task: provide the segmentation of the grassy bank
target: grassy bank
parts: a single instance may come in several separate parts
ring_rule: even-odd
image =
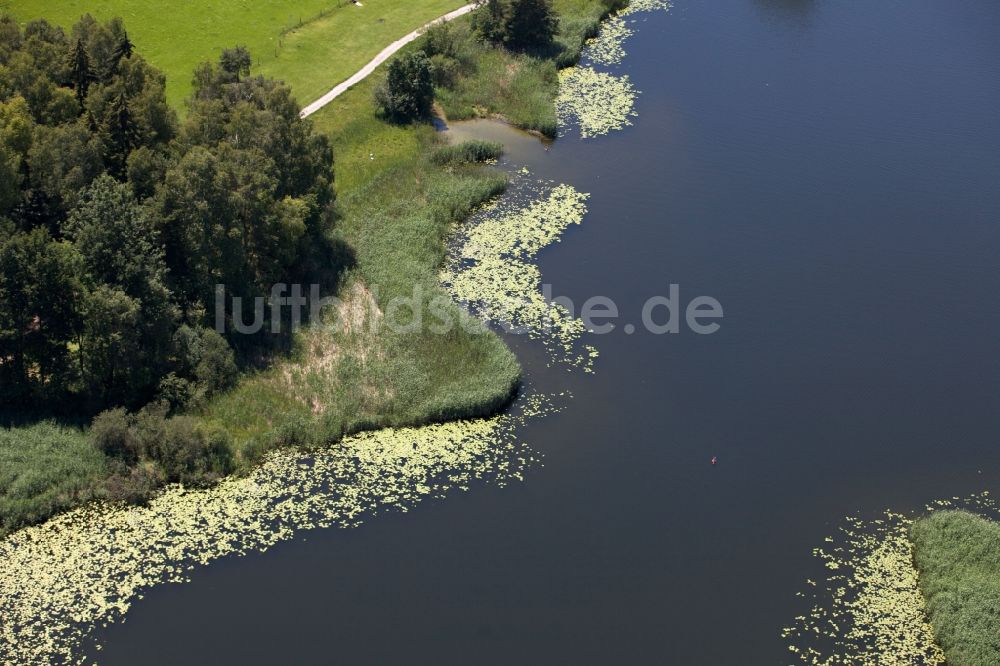
[[[448,234],[476,205],[500,192],[506,183],[500,173],[463,161],[457,152],[435,158],[442,145],[430,123],[396,125],[377,117],[372,99],[378,72],[309,119],[330,137],[335,149],[339,217],[335,234],[355,260],[340,289],[342,304],[331,313],[350,323],[335,330],[320,325],[297,334],[292,355],[240,380],[236,387],[210,400],[195,414],[206,428],[221,428],[233,436],[237,469],[247,469],[267,450],[284,445],[324,445],[358,430],[387,426],[411,425],[494,413],[510,399],[521,375],[516,359],[496,335],[454,325],[445,335],[423,327],[411,333],[367,325],[382,316],[393,298],[421,294],[417,308],[423,320],[460,319],[462,314],[437,283]],[[437,92],[441,104],[452,117],[501,114],[519,126],[553,132],[557,64],[572,56],[609,6],[603,0],[557,0],[564,26],[578,26],[560,37],[564,45],[538,56],[510,53],[474,42],[468,16],[455,23],[455,44],[464,43],[468,60]],[[59,436],[76,444],[49,449],[56,459],[47,461],[41,450],[5,460],[6,478],[0,478],[1,531],[35,521],[102,492],[102,459],[84,446],[84,434],[63,430]],[[320,21],[301,34],[319,42],[337,38],[337,23]],[[151,15],[122,12],[131,35],[150,29]],[[295,91],[307,90],[322,78],[317,72],[313,83],[288,77]],[[173,43],[188,43],[177,27],[170,38]],[[10,442],[26,439],[21,430],[9,434]],[[218,46],[237,41],[252,44],[251,40],[232,36]],[[430,48],[425,38],[406,48]],[[44,469],[65,470],[54,477],[43,474]],[[505,78],[516,69],[516,86]],[[388,38],[370,48],[380,50]],[[333,76],[324,87],[344,77]],[[283,76],[280,67],[268,73]]]
[[[365,115],[338,114],[336,108],[326,111],[326,122],[344,125],[339,136],[366,137],[362,145],[341,144],[342,155],[355,155],[360,168],[341,190],[339,234],[354,250],[356,263],[340,294],[342,300],[329,325],[308,328],[299,335],[294,357],[242,382],[236,389],[214,400],[202,414],[207,421],[227,428],[237,437],[242,458],[251,460],[262,450],[287,444],[323,444],[362,429],[416,424],[493,413],[509,399],[521,374],[516,360],[495,334],[456,326],[445,334],[430,331],[426,323],[436,321],[443,313],[431,310],[433,299],[455,323],[464,315],[437,284],[437,270],[443,260],[447,233],[478,204],[503,190],[505,179],[473,165],[443,168],[430,162],[436,138],[430,127],[397,128]],[[413,306],[425,324],[412,332],[400,332],[379,323],[391,300],[402,297],[410,302],[395,319],[404,324],[411,322]],[[365,86],[343,104],[368,103]]]
[[[167,97],[173,107],[180,108],[191,91],[192,72],[200,62],[216,60],[221,50],[241,43],[251,51],[257,72],[288,81],[305,104],[354,72],[391,42],[432,19],[464,4],[461,0],[366,0],[360,8],[345,0],[300,0],[293,4],[277,0],[256,0],[251,3],[227,0],[208,3],[191,0],[177,0],[166,6],[141,0],[45,0],[8,0],[0,3],[0,11],[12,12],[22,23],[40,17],[67,28],[88,11],[101,21],[121,16],[138,51],[168,77]]]
[[[1000,663],[1000,524],[970,513],[961,511],[940,511],[915,522],[911,530],[915,561],[919,574],[919,586],[927,602],[928,614],[936,636],[951,666],[994,666]]]
[[[372,99],[380,74],[376,73],[309,118],[333,143],[337,161],[338,235],[354,252],[356,263],[344,286],[339,317],[353,320],[347,330],[304,330],[299,338],[295,356],[247,380],[209,405],[202,414],[208,422],[227,428],[240,443],[239,458],[250,463],[261,451],[286,444],[323,444],[360,429],[413,424],[492,413],[508,400],[520,374],[513,354],[491,333],[472,333],[458,326],[445,336],[427,330],[397,334],[382,326],[373,332],[367,323],[382,312],[393,298],[413,296],[415,286],[423,296],[421,319],[434,321],[430,300],[446,300],[449,316],[456,320],[463,315],[438,284],[437,272],[445,256],[445,243],[450,230],[478,204],[500,192],[506,183],[502,175],[472,163],[456,163],[430,124],[397,125],[378,118]],[[544,56],[516,54],[483,45],[473,36],[469,16],[448,25],[449,50],[465,59],[448,85],[437,85],[437,99],[450,118],[499,115],[524,128],[555,132],[556,61],[577,55],[584,40],[595,32],[609,5],[599,0],[564,0],[554,3],[571,32],[560,35],[561,45]],[[441,48],[440,36],[430,35],[407,47],[431,52]],[[503,82],[513,67],[523,95]],[[467,157],[475,157],[481,150],[469,150]]]

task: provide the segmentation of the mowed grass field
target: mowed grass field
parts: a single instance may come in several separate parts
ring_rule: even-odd
[[[190,94],[193,69],[201,62],[216,59],[223,48],[244,44],[253,55],[255,71],[288,82],[303,106],[356,71],[390,43],[439,16],[465,4],[462,0],[363,0],[363,8],[344,0],[175,0],[165,4],[139,0],[0,0],[0,11],[12,14],[22,23],[41,17],[67,28],[86,12],[103,21],[120,15],[138,52],[167,75],[167,100],[182,112],[184,99]]]
[[[348,4],[344,9],[307,23],[283,36],[281,48],[271,57],[260,56],[258,72],[270,77],[284,80],[290,85],[303,106],[324,94],[337,83],[346,79],[377,55],[383,48],[412,31],[445,14],[466,4],[470,0],[362,0],[363,8]]]

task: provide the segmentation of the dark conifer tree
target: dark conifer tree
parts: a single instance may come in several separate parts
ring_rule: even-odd
[[[132,56],[134,45],[130,40],[126,32],[123,33],[118,45],[116,48],[114,53],[117,60],[130,57]]]
[[[111,73],[116,71],[121,60],[132,56],[134,45],[130,40],[126,32],[123,32],[121,37],[112,54],[108,65],[108,69]]]
[[[551,0],[512,0],[506,24],[506,34],[507,44],[513,48],[527,50],[544,48],[550,45],[558,29],[558,18],[551,4]]]
[[[69,63],[71,86],[75,90],[78,101],[82,109],[90,85],[97,79],[91,66],[89,57],[83,43],[79,38],[70,54]]]
[[[110,108],[105,126],[107,141],[107,149],[105,160],[109,170],[120,181],[125,179],[127,161],[128,156],[138,143],[138,136],[137,127],[124,92],[121,92]]]

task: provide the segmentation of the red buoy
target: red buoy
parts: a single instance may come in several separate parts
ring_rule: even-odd
[[[718,461],[717,457],[715,456],[713,456],[711,460],[711,464],[714,465],[716,465]]]

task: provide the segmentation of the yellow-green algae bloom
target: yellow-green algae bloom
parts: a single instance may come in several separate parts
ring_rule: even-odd
[[[800,592],[797,596],[811,598],[812,607],[807,614],[796,617],[794,623],[781,632],[789,644],[789,649],[799,662],[816,666],[937,666],[945,663],[944,654],[935,641],[927,616],[924,598],[919,590],[909,533],[913,518],[889,511],[878,519],[847,518],[838,535],[826,538],[827,547],[814,549],[813,554],[822,562],[827,573],[821,582],[806,580],[809,592]],[[931,511],[962,506],[973,511],[995,510],[995,504],[986,492],[966,499],[938,500],[925,508]]]
[[[582,138],[593,138],[632,125],[631,118],[637,115],[634,107],[638,92],[631,83],[627,75],[617,76],[596,70],[587,66],[575,66],[561,70],[559,74],[559,90],[556,100],[556,113],[561,126],[578,124]]]
[[[672,3],[668,0],[630,0],[626,8],[621,11],[619,15],[631,15],[643,12],[667,11],[672,7]]]
[[[566,184],[548,187],[536,184],[542,191],[527,193],[528,203],[514,191],[480,209],[456,235],[456,242],[440,277],[443,286],[460,302],[487,319],[524,332],[533,339],[541,339],[554,358],[590,372],[598,351],[591,346],[579,347],[578,343],[586,331],[584,323],[560,304],[546,300],[542,287],[541,273],[534,261],[539,251],[557,241],[569,226],[581,223],[586,211],[586,201],[589,196]]]
[[[624,47],[624,42],[635,33],[628,25],[620,13],[607,19],[602,26],[597,36],[587,41],[583,54],[584,58],[592,63],[608,66],[621,63],[626,54]]]
[[[556,101],[557,118],[561,127],[578,124],[582,138],[592,138],[632,125],[631,118],[636,116],[635,101],[638,93],[627,76],[619,76],[599,71],[585,64],[564,69],[560,73],[559,91]],[[607,66],[620,64],[626,56],[624,42],[635,33],[625,19],[640,13],[669,10],[672,5],[666,0],[635,0],[622,10],[605,21],[597,35],[586,43],[582,56],[584,63]]]
[[[647,13],[657,11],[668,11],[672,5],[666,0],[636,0],[631,2],[623,9],[610,17],[603,22],[597,36],[586,42],[582,57],[591,63],[608,66],[620,64],[625,56],[624,42],[635,33],[629,25],[630,22],[635,23],[635,18],[630,21],[625,20],[640,13]]]
[[[552,404],[540,396],[526,398],[523,413],[484,420],[460,421],[418,428],[374,431],[354,436],[329,449],[311,452],[283,450],[270,454],[265,462],[244,478],[229,478],[208,489],[169,488],[146,506],[90,505],[59,516],[43,524],[18,531],[0,543],[0,660],[6,664],[49,663],[84,663],[78,648],[93,627],[121,619],[142,591],[156,584],[185,581],[193,568],[225,556],[263,550],[304,530],[333,526],[354,527],[372,514],[389,509],[405,510],[423,498],[440,497],[453,488],[465,489],[476,479],[502,484],[522,478],[523,471],[537,460],[531,450],[513,436],[512,429],[524,419],[552,411]]]

